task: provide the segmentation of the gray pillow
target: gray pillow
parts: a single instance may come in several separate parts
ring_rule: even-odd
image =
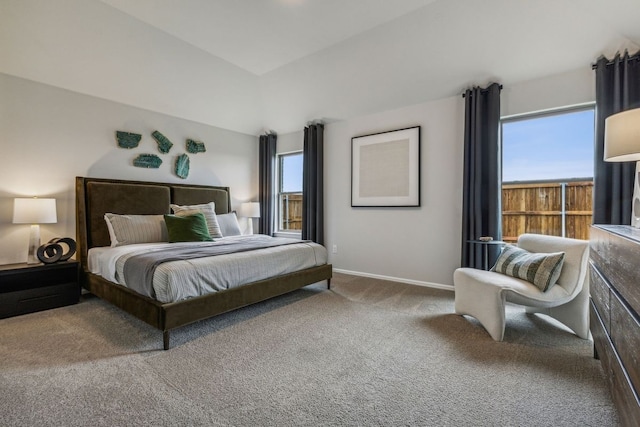
[[[536,286],[543,292],[549,290],[557,281],[560,275],[564,260],[565,252],[547,253],[532,253],[513,245],[505,245],[495,264],[490,270],[528,281]]]
[[[205,204],[189,205],[184,205],[182,206],[174,204],[170,204],[170,207],[176,216],[189,216],[198,213],[202,213],[205,218],[209,233],[212,238],[218,238],[224,236],[221,232],[215,211],[215,202],[210,202]]]
[[[108,227],[112,247],[140,243],[145,243],[168,242],[168,235],[163,215],[122,215],[110,213],[105,213],[104,218]]]
[[[235,212],[230,213],[217,215],[217,218],[221,233],[223,237],[242,235],[240,228]]]

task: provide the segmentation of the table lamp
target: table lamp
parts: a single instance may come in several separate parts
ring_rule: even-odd
[[[260,218],[260,204],[257,202],[246,202],[241,204],[239,211],[240,216],[248,218],[247,234],[253,234],[253,218]]]
[[[625,111],[609,116],[605,121],[604,160],[608,162],[617,162],[636,161],[636,168],[634,176],[634,189],[632,202],[631,225],[636,228],[640,228],[640,108]]]
[[[31,226],[27,264],[35,264],[39,263],[37,256],[37,250],[40,245],[40,233],[39,224],[52,223],[57,223],[56,204],[56,200],[52,198],[14,198],[13,224],[31,224]]]

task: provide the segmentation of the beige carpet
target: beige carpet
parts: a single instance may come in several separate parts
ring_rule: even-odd
[[[0,426],[176,425],[265,426],[309,425],[452,426],[609,426],[619,424],[598,361],[592,358],[591,342],[579,339],[562,327],[515,309],[509,310],[504,343],[495,343],[476,322],[453,314],[453,296],[451,292],[337,274],[329,291],[319,285],[180,329],[172,335],[173,349],[163,352],[161,333],[96,298],[88,296],[78,305],[0,320]]]

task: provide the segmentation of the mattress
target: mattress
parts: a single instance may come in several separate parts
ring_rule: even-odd
[[[184,260],[167,262],[157,267],[153,276],[153,297],[163,303],[171,303],[236,287],[246,284],[305,269],[326,264],[328,256],[325,248],[317,243],[298,240],[285,245],[236,253]],[[124,265],[127,259],[138,254],[169,248],[210,244],[210,242],[183,242],[181,243],[151,243],[137,244],[115,247],[98,247],[90,249],[88,255],[88,267],[90,272],[98,275],[112,282],[127,286],[123,273]],[[266,236],[237,236],[215,239],[223,243],[231,239],[249,241]]]

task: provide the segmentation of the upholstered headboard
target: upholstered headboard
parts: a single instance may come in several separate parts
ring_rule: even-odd
[[[82,266],[86,269],[86,261],[88,249],[94,247],[110,245],[110,239],[104,216],[108,212],[120,214],[163,214],[170,213],[169,203],[187,205],[214,202],[217,214],[223,214],[231,211],[229,187],[145,182],[80,177],[76,177],[76,218],[77,252]]]

